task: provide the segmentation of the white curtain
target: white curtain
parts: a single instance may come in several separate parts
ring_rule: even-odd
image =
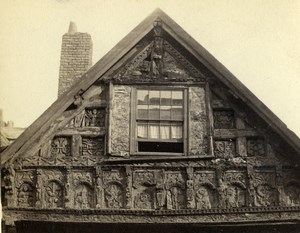
[[[160,128],[160,135],[161,139],[170,139],[170,127],[167,125],[161,125]]]
[[[147,131],[147,125],[138,125],[137,130],[137,134],[138,138],[146,138],[148,137],[147,133],[148,129]]]
[[[178,125],[177,127],[177,125],[173,126],[175,125],[171,126],[171,131],[172,139],[182,139],[182,126]]]
[[[159,139],[159,125],[149,125],[149,137],[147,138],[155,139]]]

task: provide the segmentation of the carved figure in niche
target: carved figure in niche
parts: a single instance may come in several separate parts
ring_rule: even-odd
[[[34,206],[35,198],[35,191],[32,185],[28,183],[24,182],[20,187],[18,191],[17,200],[18,206],[25,207],[32,207]]]
[[[104,126],[104,111],[101,111],[101,109],[86,109],[85,118],[85,122],[84,126],[89,127],[97,127]]]
[[[107,208],[122,208],[123,206],[123,190],[120,185],[116,184],[110,184],[105,190],[105,197]]]
[[[236,187],[232,186],[229,186],[226,190],[226,197],[225,201],[226,207],[227,208],[239,207],[238,202],[239,195],[239,191]]]
[[[54,181],[50,181],[46,187],[46,199],[47,207],[52,208],[63,207],[63,189],[61,185],[58,182]]]
[[[285,196],[285,204],[288,206],[299,206],[300,204],[300,189],[298,185],[296,184],[290,184],[286,186],[284,190]]]
[[[153,207],[153,198],[150,192],[146,190],[142,192],[136,196],[135,201],[135,206],[136,208],[145,209],[152,209]]]
[[[255,205],[258,206],[270,206],[274,204],[275,204],[275,200],[274,193],[273,189],[268,185],[267,184],[263,184],[256,187]]]
[[[92,195],[89,188],[85,185],[80,185],[80,186],[76,188],[75,197],[75,208],[79,208],[84,209],[91,208],[92,206]]]
[[[71,142],[70,138],[64,137],[55,137],[52,142],[51,145],[51,152],[52,156],[56,157],[61,156],[70,156],[71,154]]]
[[[196,209],[211,209],[211,204],[210,199],[209,192],[206,187],[202,186],[196,191],[195,197],[196,201]]]
[[[167,192],[167,208],[170,209],[180,209],[184,208],[185,203],[185,199],[183,191],[179,187],[173,186]]]

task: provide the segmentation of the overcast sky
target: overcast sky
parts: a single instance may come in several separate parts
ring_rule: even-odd
[[[185,0],[181,1],[167,0],[125,0],[121,1],[111,0],[42,0],[0,0],[0,107],[3,111],[5,121],[13,120],[16,126],[27,127],[45,111],[57,99],[57,89],[61,43],[62,35],[67,32],[70,20],[76,22],[78,31],[91,33],[94,46],[93,53],[93,62],[96,62],[139,23],[158,7],[162,9],[223,64],[260,99],[293,131],[300,137],[300,0],[222,0],[217,1],[209,0]]]

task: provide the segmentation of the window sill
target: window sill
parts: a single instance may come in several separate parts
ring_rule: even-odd
[[[171,153],[165,153],[165,155],[162,155],[162,153],[157,154],[157,153],[151,155],[150,153],[137,153],[125,158],[115,157],[111,157],[107,159],[102,160],[107,163],[122,162],[144,162],[148,161],[153,162],[174,161],[192,160],[203,159],[211,159],[215,158],[214,156],[210,155],[199,155],[187,156],[182,153],[175,153],[177,154]]]

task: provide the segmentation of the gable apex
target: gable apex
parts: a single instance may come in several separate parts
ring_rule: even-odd
[[[81,79],[77,82],[51,105],[31,126],[27,128],[19,138],[1,154],[1,165],[7,162],[9,158],[24,153],[28,147],[38,139],[40,135],[47,131],[69,106],[73,104],[75,96],[81,95],[90,88],[93,83],[102,78],[106,77],[111,73],[114,66],[120,60],[140,41],[150,32],[152,31],[155,23],[161,20],[163,29],[179,44],[187,51],[198,61],[206,67],[221,82],[228,88],[235,97],[240,99],[248,106],[259,116],[281,137],[298,153],[300,153],[300,140],[293,132],[289,130],[283,122],[273,113],[246,87],[228,70],[204,48],[165,13],[158,8],[138,25],[111,50],[92,67],[87,72],[83,74]]]

